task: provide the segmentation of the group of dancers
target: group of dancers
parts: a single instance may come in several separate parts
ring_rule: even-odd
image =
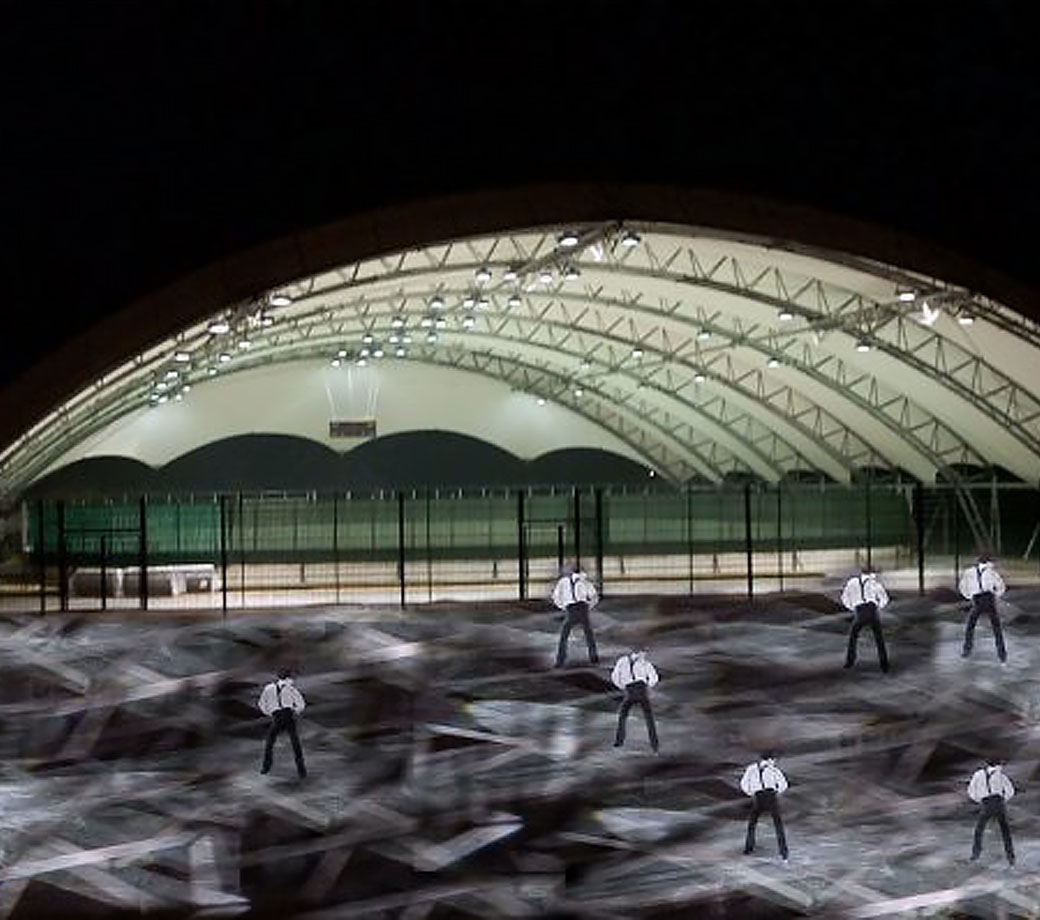
[[[847,580],[841,594],[841,604],[852,614],[844,667],[851,668],[856,664],[859,633],[868,626],[874,636],[880,669],[885,674],[891,669],[879,613],[891,600],[875,568],[868,566]],[[996,601],[1007,588],[990,555],[983,554],[961,572],[958,591],[970,604],[961,653],[964,658],[972,653],[976,623],[984,613],[991,624],[999,661],[1006,663],[1007,652]],[[780,856],[786,863],[789,852],[778,798],[789,786],[771,751],[764,751],[760,758],[746,767],[739,782],[742,790],[751,800],[744,850],[745,855],[754,852],[757,821],[765,813],[772,817]],[[610,680],[622,692],[614,743],[615,748],[624,745],[628,713],[635,704],[642,709],[651,746],[655,753],[659,751],[659,739],[648,690],[659,682],[659,676],[644,647],[635,647],[615,660]],[[569,637],[576,625],[583,629],[590,663],[600,662],[589,615],[599,599],[594,583],[583,570],[569,565],[557,581],[552,592],[553,604],[565,614],[557,646],[555,668],[565,667]],[[994,818],[1000,827],[1008,864],[1015,865],[1015,855],[1004,803],[1016,793],[998,760],[992,759],[973,773],[966,790],[970,799],[981,806],[975,828],[971,860],[979,859],[985,825]]]
[[[659,741],[649,692],[661,679],[644,646],[636,646],[617,658],[611,672],[611,681],[621,692],[614,746],[624,746],[628,713],[637,704],[642,710],[652,751],[659,752]],[[763,751],[760,758],[744,769],[739,786],[751,800],[744,851],[746,855],[754,852],[757,821],[765,813],[772,817],[780,856],[786,863],[789,853],[779,801],[789,784],[771,751]],[[841,603],[852,615],[844,667],[855,666],[859,633],[868,626],[874,635],[881,670],[887,673],[890,667],[879,613],[889,604],[889,595],[874,569],[867,567],[847,581],[841,594]],[[300,780],[308,776],[295,720],[307,705],[288,668],[281,668],[276,679],[263,687],[257,706],[270,721],[265,739],[261,773],[267,774],[272,766],[275,740],[284,732],[290,739]],[[598,664],[599,657],[589,615],[600,599],[594,584],[585,572],[573,566],[567,568],[553,587],[552,601],[565,614],[557,645],[555,668],[566,666],[569,636],[576,625],[583,629],[590,663]],[[971,654],[976,623],[983,613],[990,619],[999,660],[1006,663],[1007,651],[995,600],[1007,589],[990,556],[982,555],[962,572],[959,582],[960,594],[971,602],[962,648],[964,658]],[[967,794],[980,808],[973,839],[972,860],[979,858],[985,825],[994,818],[1000,827],[1008,863],[1014,866],[1015,856],[1004,803],[1015,794],[1014,786],[995,758],[976,770],[969,782]]]

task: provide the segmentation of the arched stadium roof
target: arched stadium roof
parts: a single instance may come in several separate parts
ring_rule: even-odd
[[[159,462],[237,430],[301,433],[343,449],[318,416],[376,419],[378,433],[421,427],[474,432],[521,455],[568,444],[594,444],[629,455],[672,482],[748,475],[769,481],[811,473],[847,482],[862,468],[900,470],[918,479],[955,478],[964,466],[1000,467],[1027,481],[1040,477],[1039,326],[1007,305],[950,281],[877,259],[756,234],[659,221],[618,219],[536,224],[445,238],[298,275],[195,319],[101,374],[2,449],[0,489],[9,499],[47,472],[83,457],[118,454]]]

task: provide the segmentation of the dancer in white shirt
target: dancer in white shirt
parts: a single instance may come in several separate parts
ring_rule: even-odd
[[[959,590],[962,596],[971,601],[972,608],[967,622],[962,652],[962,657],[968,657],[972,651],[975,626],[980,615],[987,614],[993,631],[998,657],[1002,663],[1008,659],[1001,622],[996,607],[996,598],[1005,593],[1006,587],[990,556],[984,554],[979,556],[976,562],[963,570],[959,582]]]
[[[598,596],[595,587],[585,572],[577,568],[564,572],[555,585],[552,596],[555,606],[566,613],[559,639],[555,667],[562,668],[566,662],[568,641],[572,628],[576,625],[580,625],[584,631],[590,663],[597,664],[599,660],[595,640],[589,620],[589,612],[598,603]]]
[[[1010,780],[1003,772],[1002,767],[996,759],[990,759],[985,766],[975,771],[969,783],[967,792],[972,801],[979,803],[981,807],[975,829],[971,859],[976,861],[981,854],[983,833],[986,825],[991,818],[996,818],[1001,831],[1006,857],[1009,865],[1015,865],[1015,857],[1010,830],[1006,815],[1005,804],[1016,792]]]
[[[848,578],[841,596],[842,605],[854,615],[848,639],[847,653],[844,668],[852,668],[856,660],[859,632],[868,625],[874,636],[881,670],[886,673],[889,669],[888,656],[880,621],[879,612],[890,602],[887,592],[872,568],[864,567],[859,575]]]
[[[283,730],[288,733],[292,746],[299,777],[302,779],[308,776],[297,731],[295,718],[305,707],[305,700],[294,684],[289,669],[283,668],[278,671],[278,679],[265,686],[258,701],[258,706],[262,713],[272,719],[266,737],[261,773],[266,774],[270,771],[272,765],[274,741]]]
[[[782,859],[786,862],[789,854],[784,827],[780,811],[778,796],[788,788],[788,782],[782,771],[777,767],[771,752],[764,752],[759,761],[748,765],[745,769],[740,783],[742,791],[752,799],[752,806],[748,821],[744,854],[750,854],[754,851],[756,826],[761,813],[766,812],[772,816],[779,850]]]
[[[638,704],[642,709],[652,749],[657,752],[659,748],[659,743],[648,691],[658,683],[659,675],[647,656],[646,650],[638,649],[619,657],[614,665],[611,676],[612,683],[624,692],[618,715],[618,720],[614,746],[619,747],[624,744],[627,718],[632,705]]]

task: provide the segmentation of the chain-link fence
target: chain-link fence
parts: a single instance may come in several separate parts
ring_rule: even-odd
[[[1019,484],[948,486],[783,483],[691,488],[543,488],[319,494],[242,494],[134,497],[122,500],[41,501],[21,507],[21,552],[4,562],[3,602],[43,610],[121,607],[253,607],[283,604],[416,603],[456,600],[544,598],[564,562],[575,562],[595,576],[604,594],[633,593],[758,592],[818,588],[866,563],[880,567],[893,587],[920,590],[935,582],[952,584],[959,567],[982,550],[996,554],[1022,578],[1040,577],[1040,490]]]

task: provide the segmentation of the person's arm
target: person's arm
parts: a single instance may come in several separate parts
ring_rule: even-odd
[[[878,594],[878,600],[877,605],[880,610],[887,606],[890,600],[888,593],[883,584],[877,581],[876,586]]]
[[[846,582],[841,595],[841,603],[847,610],[852,611],[855,605],[852,601],[851,594],[851,582]]]
[[[985,785],[983,777],[983,771],[976,771],[969,782],[967,793],[971,800],[977,802],[981,801],[985,794]]]
[[[653,664],[648,660],[645,661],[646,673],[646,680],[648,687],[653,687],[659,682],[659,676]]]
[[[967,569],[962,574],[959,583],[959,593],[966,599],[971,599],[975,592],[974,586],[973,570]]]
[[[991,570],[993,582],[993,593],[998,596],[1002,595],[1007,588],[1001,574],[994,569]]]
[[[623,659],[619,657],[614,666],[611,675],[611,680],[614,685],[620,689],[624,688],[622,673],[622,667]]]
[[[295,687],[293,687],[293,697],[292,702],[294,711],[300,713],[305,709],[306,703],[302,693]]]
[[[752,780],[754,773],[754,765],[750,765],[746,767],[740,782],[741,789],[746,795],[750,796],[754,794],[754,791],[752,785]]]
[[[565,609],[566,605],[562,595],[564,583],[562,579],[555,584],[552,594],[552,600],[555,606],[560,609]]]
[[[788,787],[788,782],[783,772],[779,768],[774,767],[775,774],[774,781],[776,785],[776,791],[779,793],[785,792]]]
[[[270,715],[274,707],[274,692],[271,686],[267,685],[262,691],[257,703],[259,709],[265,715]]]
[[[1011,799],[1015,794],[1015,789],[1009,777],[1002,775],[1003,783],[1003,787],[1002,791],[1004,799],[1007,800]]]
[[[585,583],[587,592],[588,600],[587,602],[590,609],[596,606],[599,599],[597,591],[594,584],[591,580],[586,579]]]

